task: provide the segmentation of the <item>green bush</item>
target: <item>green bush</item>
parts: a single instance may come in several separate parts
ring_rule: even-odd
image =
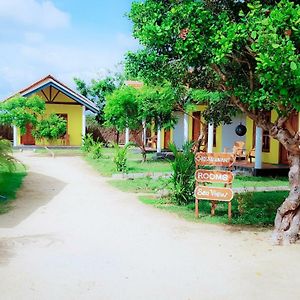
[[[124,146],[125,147],[121,147],[117,144],[114,144],[115,151],[114,162],[116,165],[116,170],[119,172],[126,173],[128,170],[127,160],[128,148],[132,145],[129,143]]]
[[[44,119],[37,123],[36,128],[32,131],[33,135],[36,139],[41,140],[45,139],[49,141],[50,142],[56,140],[61,137],[65,135],[67,130],[67,121],[63,118],[57,115],[53,114],[51,114],[48,118]]]
[[[86,134],[83,138],[83,141],[81,149],[85,152],[90,152],[92,147],[95,145],[95,141],[94,141],[91,133]]]
[[[185,205],[194,201],[194,197],[195,181],[194,177],[195,171],[195,167],[194,154],[192,150],[193,143],[189,142],[183,145],[183,152],[178,151],[178,150],[174,144],[169,145],[170,150],[174,153],[174,160],[171,164],[173,172],[171,179],[172,189],[172,201],[179,205]]]
[[[93,142],[95,143],[91,146],[90,151],[91,157],[94,159],[99,159],[103,157],[103,144],[98,142]]]

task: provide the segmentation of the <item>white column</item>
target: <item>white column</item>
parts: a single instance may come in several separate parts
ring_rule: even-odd
[[[85,111],[85,106],[82,106],[82,136],[83,138],[86,134],[86,117],[85,113],[86,109]]]
[[[188,142],[188,136],[189,132],[188,121],[189,118],[187,114],[184,114],[184,143]]]
[[[209,153],[213,153],[213,141],[214,129],[214,125],[212,122],[210,125],[209,123],[208,130],[208,141],[207,152]]]
[[[256,127],[256,132],[255,149],[255,169],[261,169],[262,167],[262,140],[263,132],[262,128],[258,127]]]
[[[18,144],[18,134],[17,127],[15,126],[13,126],[13,145],[15,148]]]
[[[125,133],[125,145],[129,143],[130,135],[130,133],[129,128],[126,128]]]
[[[161,130],[160,126],[158,126],[157,131],[157,153],[161,153]]]
[[[146,146],[147,140],[147,138],[146,133],[147,135],[146,121],[143,121],[143,125],[142,123],[143,129],[143,142],[144,146]]]

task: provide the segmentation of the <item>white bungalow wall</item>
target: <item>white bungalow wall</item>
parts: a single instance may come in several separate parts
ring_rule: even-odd
[[[228,150],[232,149],[234,142],[239,141],[244,141],[245,143],[246,135],[242,136],[238,136],[235,132],[236,127],[241,123],[244,125],[246,125],[246,119],[244,115],[238,115],[233,119],[231,124],[222,126],[222,145],[221,149],[223,152],[225,147],[229,149]]]
[[[178,149],[182,149],[182,147],[184,143],[184,114],[180,112],[178,112],[177,111],[176,116],[178,119],[177,123],[174,128],[173,133],[173,141],[176,146]]]

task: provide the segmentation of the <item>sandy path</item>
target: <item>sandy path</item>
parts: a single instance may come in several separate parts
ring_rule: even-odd
[[[0,277],[1,299],[104,299],[282,299],[300,299],[300,244],[287,247],[272,247],[268,241],[269,232],[233,232],[224,227],[189,223],[170,214],[139,203],[134,195],[122,193],[111,187],[78,157],[59,157],[54,159],[46,157],[35,157],[29,153],[17,154],[30,167],[30,172],[26,179],[13,211],[0,217]]]

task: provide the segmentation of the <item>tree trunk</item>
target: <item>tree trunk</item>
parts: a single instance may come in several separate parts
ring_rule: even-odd
[[[195,153],[202,151],[206,152],[207,150],[207,124],[203,125],[203,126],[199,136],[196,142],[195,143],[193,151]]]
[[[282,204],[277,211],[277,214],[275,220],[275,227],[273,235],[273,242],[278,245],[282,244],[291,243],[295,243],[298,238],[299,240],[300,220],[300,154],[290,154],[289,157],[290,166],[289,177],[290,191],[289,195]]]
[[[145,162],[147,158],[146,155],[146,151],[145,146],[143,140],[141,136],[141,130],[133,130],[132,132],[136,145],[140,148],[142,156],[142,162]]]

